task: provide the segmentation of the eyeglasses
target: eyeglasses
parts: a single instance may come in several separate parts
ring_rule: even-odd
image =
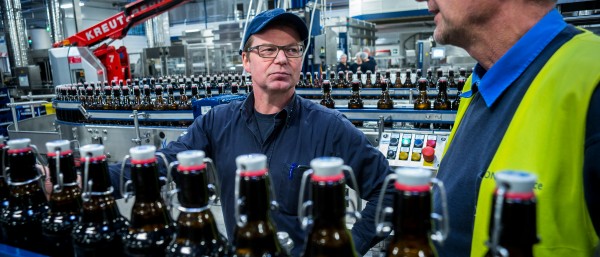
[[[258,45],[247,49],[248,52],[255,50],[257,50],[258,55],[263,58],[276,58],[276,57],[280,50],[282,50],[286,57],[291,58],[298,58],[303,56],[304,45],[297,45],[279,46],[271,44],[265,44],[263,45]]]

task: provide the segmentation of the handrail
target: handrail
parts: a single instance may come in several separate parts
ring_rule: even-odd
[[[34,106],[40,106],[43,104],[48,103],[48,101],[42,101],[44,100],[36,101],[18,102],[14,102],[14,98],[10,98],[10,103],[7,103],[6,106],[11,108],[12,118],[13,118],[13,122],[15,129],[15,131],[19,131],[18,121],[16,111],[16,107],[19,106],[30,106],[31,108],[31,112],[32,118],[36,116],[35,115]]]

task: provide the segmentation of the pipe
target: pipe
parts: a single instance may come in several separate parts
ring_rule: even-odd
[[[63,31],[63,27],[60,9],[60,4],[58,0],[46,0],[47,13],[51,31],[50,35],[54,43],[62,41],[64,38]]]
[[[28,42],[24,22],[22,15],[20,1],[14,0],[4,0],[2,7],[4,15],[6,30],[8,31],[7,36],[7,42],[8,49],[11,54],[9,54],[9,61],[12,68],[28,66],[28,54],[27,56]]]

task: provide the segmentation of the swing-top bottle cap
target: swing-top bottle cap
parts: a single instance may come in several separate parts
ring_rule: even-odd
[[[89,156],[90,157],[98,157],[104,155],[104,146],[99,144],[90,144],[80,147],[80,154],[82,158]]]
[[[129,153],[130,151],[131,158],[135,160],[147,160],[155,158],[156,147],[151,145],[140,145],[142,146],[137,146],[130,148]]]
[[[501,184],[507,184],[508,186],[507,192],[514,193],[531,193],[538,178],[533,174],[521,171],[505,171],[503,172],[499,172],[495,174],[496,182],[497,186]]]
[[[396,177],[396,182],[403,185],[412,186],[418,186],[429,185],[432,175],[432,171],[428,169],[416,168],[402,167],[395,170]]]
[[[343,172],[342,169],[344,162],[341,158],[335,157],[320,157],[314,159],[309,163],[314,172],[315,176],[325,177],[336,176]]]
[[[68,140],[54,140],[46,143],[47,152],[50,153],[56,152],[57,150],[61,152],[65,152],[71,150],[70,143]]]
[[[204,163],[205,153],[204,151],[198,150],[186,150],[188,151],[184,151],[177,154],[177,159],[179,162],[181,166],[185,166],[186,167],[202,165]]]
[[[266,169],[267,165],[267,157],[263,154],[249,154],[247,155],[241,155],[236,158],[236,161],[237,169],[243,171],[256,171]]]
[[[29,147],[31,140],[28,138],[20,138],[22,139],[17,139],[9,140],[7,143],[8,147],[12,150],[23,149]]]

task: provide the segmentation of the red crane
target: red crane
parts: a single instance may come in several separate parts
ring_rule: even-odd
[[[190,0],[139,0],[125,6],[125,10],[106,19],[93,26],[67,38],[59,42],[54,43],[53,47],[68,47],[66,46],[92,47],[108,39],[117,40],[125,37],[129,29],[145,21],[163,13],[171,9],[190,1]],[[100,60],[105,67],[107,72],[107,80],[112,81],[125,80],[131,77],[129,65],[129,57],[126,49],[123,45],[117,49],[113,46],[109,46],[111,42],[102,44],[93,51],[94,55]]]

